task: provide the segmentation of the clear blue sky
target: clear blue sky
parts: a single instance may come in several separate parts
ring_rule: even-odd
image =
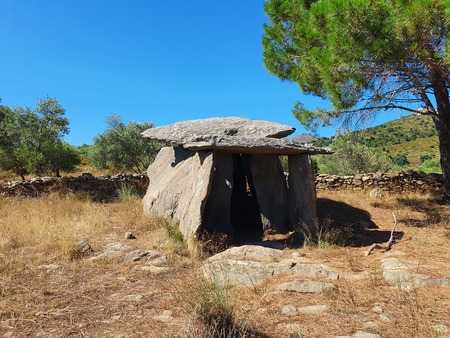
[[[328,107],[327,103],[315,98],[302,95],[297,85],[281,81],[267,72],[263,66],[261,40],[265,18],[262,0],[231,0],[227,1],[183,0],[162,1],[152,0],[0,0],[0,95],[3,105],[35,107],[38,99],[48,96],[55,97],[66,110],[66,116],[70,122],[70,133],[64,139],[73,145],[90,144],[95,136],[105,130],[105,117],[112,113],[119,113],[124,121],[153,122],[157,127],[182,120],[221,116],[239,116],[288,124],[297,128],[296,134],[307,132],[292,115],[291,110],[295,102],[301,100],[307,108]],[[322,136],[334,135],[334,128],[318,130]]]

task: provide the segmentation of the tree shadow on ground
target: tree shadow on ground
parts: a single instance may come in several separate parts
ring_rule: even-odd
[[[328,233],[331,240],[336,244],[346,246],[360,247],[372,245],[374,243],[379,243],[388,242],[392,231],[377,230],[380,228],[372,221],[370,213],[365,210],[354,207],[345,203],[323,198],[317,198],[317,212],[319,224],[319,235],[325,238]],[[403,237],[403,232],[394,232],[394,238],[399,239]]]
[[[397,198],[398,203],[404,207],[410,209],[411,211],[418,212],[424,216],[420,219],[409,217],[405,217],[398,220],[402,222],[407,226],[410,227],[421,227],[419,228],[427,227],[442,223],[448,221],[448,217],[450,216],[450,207],[440,204],[439,196],[434,196],[427,199],[420,200],[422,199],[402,197]]]

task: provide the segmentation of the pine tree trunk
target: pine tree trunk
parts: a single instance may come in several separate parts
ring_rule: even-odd
[[[438,134],[439,139],[440,155],[441,159],[440,159],[443,176],[443,181],[444,193],[442,203],[449,204],[450,202],[450,123],[449,119],[443,119],[435,117],[433,118]]]
[[[436,71],[431,73],[431,82],[434,92],[435,99],[436,99],[438,115],[433,117],[433,120],[438,133],[439,143],[440,148],[441,166],[443,174],[443,179],[444,193],[442,203],[446,204],[450,204],[450,102],[448,89],[445,80],[446,75]]]

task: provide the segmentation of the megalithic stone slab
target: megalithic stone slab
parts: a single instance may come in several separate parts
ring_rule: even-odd
[[[302,155],[296,155],[288,156],[289,175],[288,178],[290,205],[292,220],[293,224],[302,227],[308,232],[306,235],[311,236],[314,240],[317,236],[317,231],[316,198],[315,182],[309,155],[304,154]]]
[[[251,171],[256,195],[260,210],[264,231],[272,231],[278,233],[284,233],[292,229],[289,213],[289,199],[285,176],[278,156],[262,155],[251,155]]]
[[[218,153],[214,152],[213,154],[214,170],[212,186],[205,208],[203,215],[202,229],[212,233],[216,232],[221,233],[225,233],[234,236],[234,231],[231,222],[231,198],[233,187],[233,155],[230,153]]]
[[[297,143],[290,139],[278,139],[266,137],[257,138],[249,137],[204,135],[202,136],[193,136],[189,139],[186,139],[183,145],[184,148],[195,151],[223,151],[236,153],[249,154],[274,155],[318,154],[330,154],[333,152],[328,148],[324,148],[311,146],[307,146],[303,144]]]
[[[175,148],[170,147],[166,147],[159,152],[155,160],[149,167],[147,172],[149,179],[149,186],[146,194],[143,200],[144,210],[152,215],[171,218],[175,221],[179,222],[180,229],[185,236],[190,237],[197,233],[202,223],[202,215],[210,189],[213,175],[213,152],[191,152],[179,147]]]
[[[292,134],[295,130],[295,128],[282,124],[265,121],[234,117],[227,117],[223,118],[211,118],[178,122],[170,125],[153,128],[147,130],[142,133],[143,137],[181,145],[197,136],[211,135],[220,136],[251,137],[258,138],[262,137],[281,138]]]

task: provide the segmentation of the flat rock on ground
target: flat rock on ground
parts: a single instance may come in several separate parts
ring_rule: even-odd
[[[324,264],[304,263],[303,257],[287,259],[282,259],[283,254],[281,250],[272,249],[259,246],[244,245],[244,246],[231,248],[208,259],[203,266],[203,272],[206,278],[219,285],[230,285],[250,287],[254,287],[258,286],[272,276],[284,273],[290,274],[294,276],[308,278],[324,278],[333,280],[338,278],[339,274]],[[329,287],[333,284],[316,284],[312,283],[305,286],[311,290],[315,288]]]

